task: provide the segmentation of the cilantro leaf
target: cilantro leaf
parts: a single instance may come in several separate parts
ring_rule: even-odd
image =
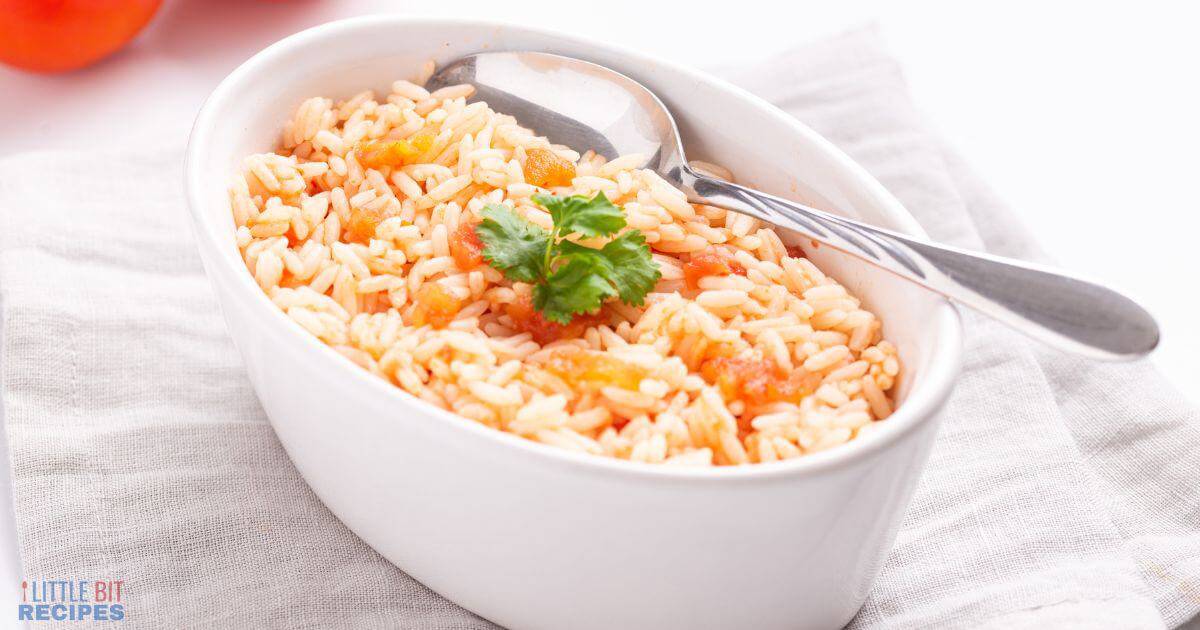
[[[603,193],[599,192],[596,196],[590,199],[581,195],[564,197],[542,194],[533,195],[532,199],[550,212],[557,234],[563,237],[575,234],[590,238],[610,235],[615,233],[627,224],[621,209],[610,202]]]
[[[484,220],[474,228],[483,246],[483,256],[492,266],[500,270],[511,280],[530,283],[539,281],[545,274],[545,263],[547,256],[547,249],[551,244],[550,235],[544,229],[520,216],[507,206],[500,204],[492,204],[485,207],[481,213]]]
[[[560,256],[571,260],[584,259],[593,267],[594,271],[613,284],[622,302],[637,306],[643,305],[645,295],[652,290],[662,276],[658,265],[653,261],[644,236],[638,230],[631,230],[612,240],[600,249],[589,248],[570,241],[561,241],[555,247]]]
[[[661,272],[657,263],[651,258],[650,251],[643,234],[636,230],[630,230],[605,245],[600,251],[607,259],[612,270],[609,279],[615,286],[622,301],[633,306],[641,306],[644,302],[645,295],[651,291],[661,277]]]
[[[581,259],[586,261],[596,272],[607,278],[611,277],[614,272],[611,266],[611,262],[601,249],[591,248],[584,246],[572,241],[562,240],[553,246],[555,254],[561,259],[572,260]]]
[[[534,287],[533,294],[533,303],[546,319],[562,324],[568,324],[576,314],[591,312],[599,308],[604,300],[617,294],[612,284],[602,272],[602,265],[598,264],[600,257],[575,257],[552,273],[545,282]]]
[[[612,204],[601,192],[591,199],[581,196],[562,198],[546,195],[535,195],[532,199],[550,212],[554,227],[550,232],[523,218],[507,206],[496,204],[486,206],[482,213],[484,220],[474,228],[484,246],[483,255],[490,265],[502,271],[509,280],[533,284],[533,305],[547,320],[562,324],[569,323],[577,314],[596,312],[608,298],[618,297],[627,304],[640,305],[662,275],[652,258],[644,236],[638,230],[630,230],[613,239],[601,248],[587,247],[565,238],[575,234],[588,238],[614,235],[626,225],[620,208]]]

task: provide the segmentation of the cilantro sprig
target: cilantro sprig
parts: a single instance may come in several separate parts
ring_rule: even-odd
[[[522,217],[507,206],[500,204],[487,205],[482,211],[483,221],[474,228],[483,246],[483,258],[511,280],[533,284],[533,305],[550,321],[566,324],[577,314],[595,312],[607,299],[615,297],[628,304],[639,306],[661,277],[661,272],[651,257],[644,235],[636,229],[626,231],[599,248],[589,248],[566,238],[573,236],[591,238],[612,236],[627,225],[622,211],[600,192],[591,198],[579,195],[564,197],[542,194],[533,195],[532,200],[550,213],[554,229],[548,231]]]

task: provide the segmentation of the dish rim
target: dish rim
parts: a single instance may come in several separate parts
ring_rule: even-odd
[[[234,299],[251,301],[247,309],[266,329],[275,331],[311,359],[349,377],[336,385],[390,398],[384,401],[431,415],[452,431],[505,448],[515,448],[545,464],[581,472],[659,481],[729,483],[796,477],[809,477],[851,465],[897,443],[921,425],[934,419],[956,384],[961,360],[961,321],[957,310],[943,297],[935,308],[935,338],[925,373],[901,406],[867,439],[856,439],[820,452],[788,460],[735,466],[688,467],[646,463],[566,450],[483,425],[425,401],[359,367],[303,329],[276,307],[253,279],[238,255],[232,240],[205,210],[202,191],[216,182],[204,182],[200,166],[210,144],[209,130],[220,123],[217,115],[238,101],[241,87],[280,62],[316,48],[313,42],[350,37],[356,30],[389,25],[398,28],[438,28],[450,26],[517,31],[535,38],[570,41],[585,48],[602,49],[628,60],[630,66],[660,67],[686,78],[725,91],[768,114],[773,122],[786,126],[819,149],[832,166],[846,171],[867,196],[895,221],[900,231],[923,237],[925,233],[909,212],[864,168],[807,125],[754,94],[714,75],[650,55],[586,37],[498,20],[390,15],[368,15],[326,22],[285,37],[254,54],[221,81],[202,105],[190,132],[184,163],[184,196],[196,230],[197,246],[209,250],[205,265],[207,274],[221,274],[232,280]],[[380,422],[426,421],[389,415]]]

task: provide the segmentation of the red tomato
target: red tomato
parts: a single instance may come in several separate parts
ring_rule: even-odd
[[[562,324],[546,319],[533,305],[531,296],[527,293],[519,295],[516,301],[506,306],[506,312],[520,330],[531,333],[535,342],[544,345],[562,339],[574,339],[582,336],[588,328],[604,323],[606,319],[601,313],[576,315],[568,324]]]
[[[476,223],[462,220],[458,229],[449,236],[449,247],[458,267],[463,270],[471,270],[484,262],[483,251],[484,247],[475,230]]]
[[[0,62],[36,72],[61,72],[87,66],[120,49],[146,25],[160,5],[161,0],[0,0]]]
[[[693,289],[697,289],[699,280],[707,276],[721,276],[733,274],[745,276],[747,272],[743,266],[730,255],[715,249],[711,248],[704,251],[692,253],[688,261],[684,265],[683,269],[687,286]]]
[[[706,380],[719,386],[726,398],[745,401],[754,407],[780,401],[799,403],[802,398],[816,391],[822,380],[821,374],[809,372],[801,368],[790,372],[780,369],[773,361],[748,358],[717,357],[705,361],[701,367],[701,374]]]

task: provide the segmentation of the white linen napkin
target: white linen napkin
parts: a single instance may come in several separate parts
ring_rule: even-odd
[[[432,593],[369,549],[320,504],[290,463],[253,395],[195,254],[179,189],[182,137],[173,149],[151,154],[39,153],[0,160],[0,305],[3,309],[3,392],[24,576],[124,579],[127,627],[311,628],[489,628],[494,626]],[[1044,350],[990,321],[966,313],[965,371],[896,545],[852,628],[1021,627],[1159,628],[1184,623],[1200,609],[1200,416],[1146,364],[1095,364]],[[754,68],[725,74],[810,124],[868,167],[940,241],[1031,259],[1043,256],[1012,216],[924,126],[908,100],[902,76],[871,29],[802,47]]]

